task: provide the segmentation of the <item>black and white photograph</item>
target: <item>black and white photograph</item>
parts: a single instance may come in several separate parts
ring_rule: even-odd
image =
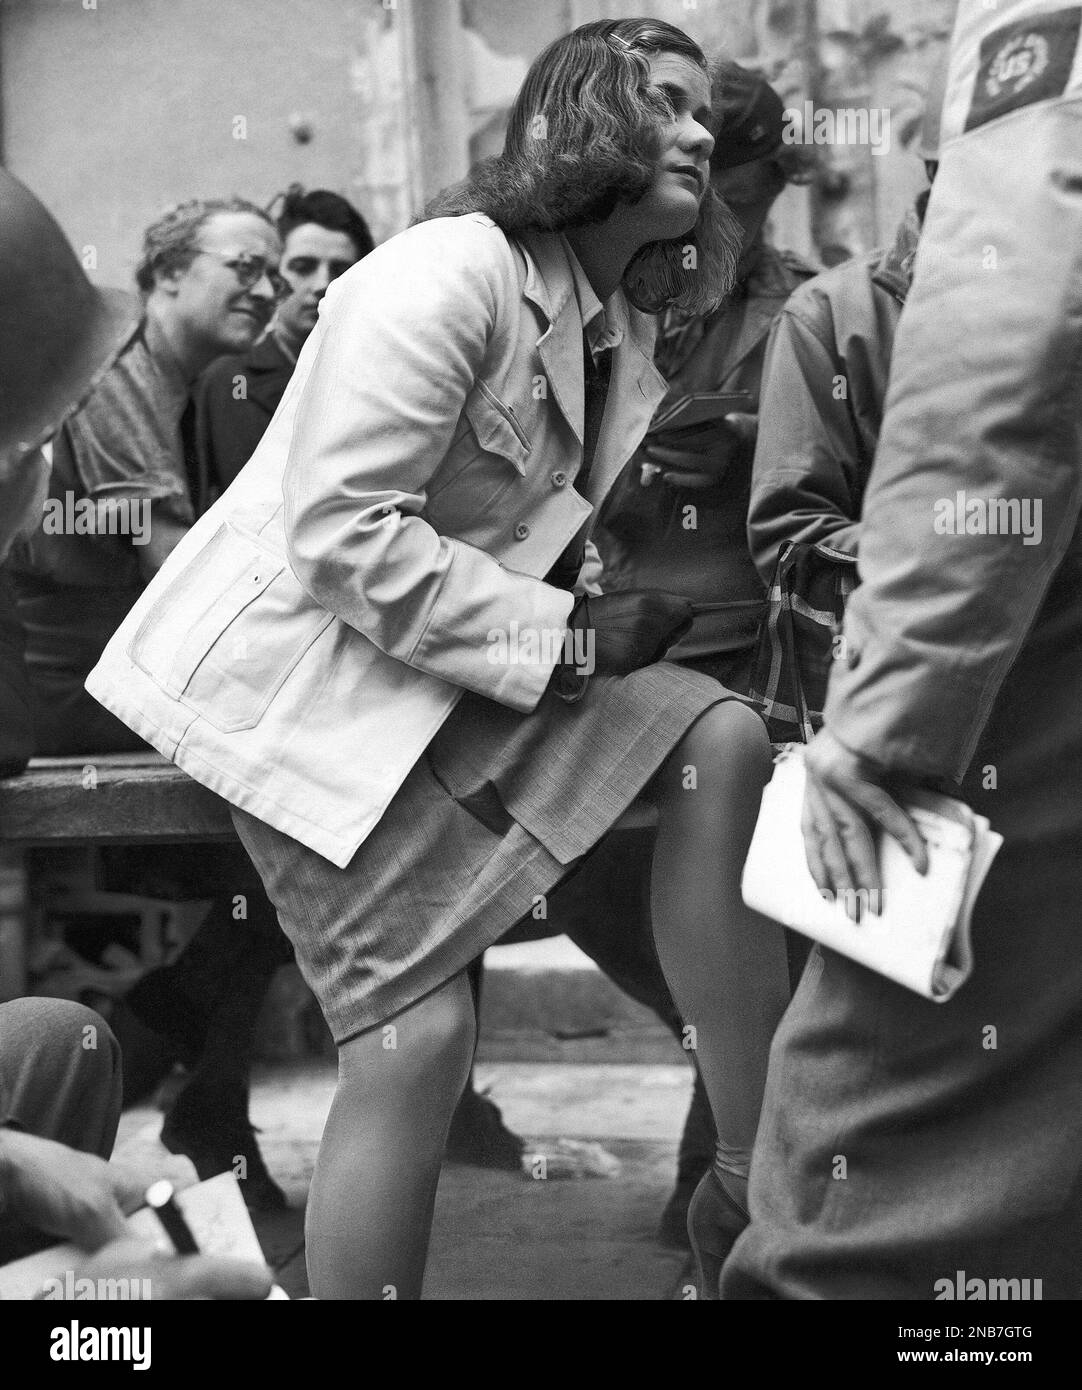
[[[28,1364],[96,1363],[166,1373],[166,1332],[188,1356],[197,1325],[153,1305],[198,1301],[873,1303],[862,1365],[1042,1363],[1043,1305],[1082,1299],[1082,5],[1052,0],[0,0],[0,1301],[46,1304],[20,1333]],[[719,1309],[716,1328],[782,1340],[796,1313]],[[272,1371],[288,1315],[243,1326]]]

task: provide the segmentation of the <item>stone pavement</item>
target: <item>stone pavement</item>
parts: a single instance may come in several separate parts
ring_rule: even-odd
[[[685,1298],[692,1281],[685,1255],[661,1246],[653,1236],[674,1179],[677,1142],[690,1095],[692,1073],[673,1046],[673,1063],[481,1062],[476,1070],[478,1087],[491,1093],[510,1128],[529,1141],[531,1152],[551,1154],[557,1138],[596,1142],[620,1161],[621,1172],[609,1177],[562,1178],[540,1174],[540,1163],[519,1174],[447,1165],[441,1178],[425,1298],[452,1300],[667,1300]],[[253,1086],[252,1115],[269,1168],[289,1196],[290,1212],[256,1219],[268,1261],[293,1298],[307,1293],[303,1254],[303,1205],[323,1123],[335,1088],[335,1064],[319,1060],[261,1068]],[[125,1112],[117,1149],[154,1147],[161,1116],[148,1106]]]

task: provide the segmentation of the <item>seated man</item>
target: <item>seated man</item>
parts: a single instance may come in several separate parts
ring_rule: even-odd
[[[265,329],[279,291],[277,234],[265,215],[247,202],[183,203],[148,228],[137,278],[146,308],[140,328],[53,440],[49,500],[42,522],[12,552],[11,569],[27,643],[26,657],[34,696],[36,752],[47,755],[138,750],[146,746],[85,693],[83,682],[121,619],[204,505],[208,489],[182,439],[189,390],[197,374],[217,355],[247,347]],[[246,1112],[253,1024],[269,978],[290,953],[260,882],[240,845],[214,845],[191,852],[157,847],[136,854],[145,872],[176,883],[181,895],[215,897],[210,913],[172,975],[153,974],[136,985],[121,1016],[130,1038],[140,1021],[162,1035],[197,1071],[166,1117],[162,1142],[192,1158],[201,1176],[229,1169],[247,1174],[242,1189],[251,1204],[282,1206],[285,1198],[266,1172]]]
[[[133,335],[140,317],[136,296],[92,286],[57,223],[30,190],[0,168],[0,378],[5,384],[0,396],[0,562],[6,557],[16,537],[33,529],[40,519],[49,466],[38,445],[50,438]],[[0,572],[0,778],[22,771],[33,754],[32,698],[25,670],[23,634],[9,580]]]
[[[265,1299],[272,1284],[267,1270],[246,1261],[198,1255],[181,1257],[162,1255],[153,1244],[129,1237],[123,1216],[141,1206],[147,1185],[165,1175],[157,1168],[143,1172],[108,1160],[116,1134],[121,1105],[120,1049],[105,1020],[85,1006],[63,1000],[27,998],[0,1004],[0,1265],[47,1246],[55,1239],[69,1240],[87,1251],[87,1258],[74,1273],[76,1278],[150,1280],[154,1299]]]

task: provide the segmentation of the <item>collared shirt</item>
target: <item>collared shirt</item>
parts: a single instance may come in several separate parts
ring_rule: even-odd
[[[53,438],[53,463],[43,517],[28,538],[13,546],[10,565],[27,642],[26,659],[35,681],[48,680],[50,691],[79,687],[116,628],[146,586],[138,554],[156,515],[190,526],[195,518],[181,431],[190,385],[157,321],[149,314],[129,345],[82,406]]]
[[[181,435],[181,418],[187,404],[190,384],[155,318],[149,314],[129,345],[84,404],[64,425],[53,441],[53,463],[47,507],[65,524],[37,526],[28,540],[14,549],[16,573],[46,587],[120,589],[131,591],[133,598],[144,587],[132,534],[109,534],[105,520],[116,504],[150,506],[158,514],[189,526],[195,519]],[[86,511],[86,500],[96,503],[94,528],[84,520],[77,530],[66,524],[69,517]]]
[[[602,304],[566,237],[562,235],[561,240],[568,257],[585,334],[595,363],[600,353],[615,348],[622,342],[624,334],[623,324],[614,310],[614,295]]]

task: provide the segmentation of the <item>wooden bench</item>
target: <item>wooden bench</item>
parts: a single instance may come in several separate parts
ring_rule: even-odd
[[[0,782],[0,999],[26,994],[29,939],[35,914],[25,852],[32,847],[90,847],[103,845],[225,841],[235,838],[227,803],[197,783],[152,750],[142,753],[34,759],[23,774]]]
[[[0,999],[17,997],[27,992],[29,943],[36,910],[25,854],[31,848],[226,841],[235,838],[227,802],[188,777],[156,752],[34,759],[23,774],[0,782]],[[639,829],[656,824],[656,808],[645,802],[636,802],[620,820],[619,830]]]

